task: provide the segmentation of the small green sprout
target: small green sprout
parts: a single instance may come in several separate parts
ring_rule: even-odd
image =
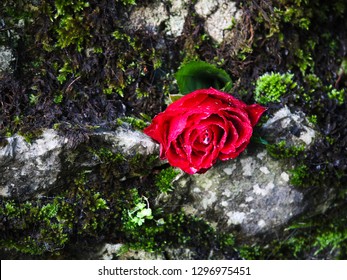
[[[128,222],[134,226],[140,226],[144,223],[146,219],[148,220],[153,219],[152,212],[151,208],[149,207],[149,203],[147,198],[143,196],[141,201],[138,202],[133,209],[129,210],[128,211],[128,216],[129,220]]]
[[[346,90],[344,89],[338,90],[334,88],[330,88],[330,91],[328,93],[328,97],[331,99],[335,99],[337,101],[338,105],[342,105],[344,103],[345,99]]]

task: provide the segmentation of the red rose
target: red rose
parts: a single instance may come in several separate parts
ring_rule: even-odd
[[[144,129],[144,133],[160,143],[160,155],[161,159],[167,159],[172,166],[178,167],[190,174],[199,173],[203,173],[211,167],[218,159],[222,160],[226,160],[237,157],[246,147],[250,140],[254,127],[263,113],[266,109],[258,104],[248,105],[226,93],[211,88],[198,90],[188,94],[168,106],[166,110],[155,117],[150,125]]]

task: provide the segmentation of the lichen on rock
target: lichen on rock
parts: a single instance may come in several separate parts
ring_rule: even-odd
[[[221,43],[224,39],[230,33],[229,29],[233,27],[235,21],[239,20],[241,18],[242,14],[241,10],[238,10],[235,2],[220,0],[207,1],[205,0],[199,0],[195,5],[195,10],[205,21],[204,28],[205,26],[206,33],[210,35],[212,39],[216,41],[217,43]]]
[[[0,192],[2,196],[9,197],[13,196],[22,198],[37,192],[43,192],[55,187],[62,164],[60,157],[64,146],[67,140],[63,137],[59,136],[56,131],[49,129],[44,131],[38,139],[32,143],[26,142],[23,136],[17,135],[7,138],[8,144],[4,147],[0,148],[0,172],[2,175],[0,179]]]
[[[0,72],[10,71],[10,67],[13,60],[14,62],[14,58],[13,53],[10,48],[8,48],[4,46],[0,46]]]
[[[130,18],[132,27],[136,29],[143,28],[154,33],[158,33],[161,29],[165,29],[166,34],[176,37],[180,36],[183,31],[185,22],[188,15],[190,1],[184,0],[175,0],[173,1],[157,1],[146,6],[137,6],[132,12]],[[236,21],[241,18],[242,12],[236,6],[236,2],[232,2],[221,0],[208,1],[202,0],[198,0],[194,6],[196,12],[205,22],[204,26],[206,32],[212,39],[218,43],[221,43],[226,36],[230,33],[229,29],[232,28]]]
[[[290,258],[303,259],[346,258],[346,165],[346,72],[343,68],[346,55],[346,6],[344,1],[270,1],[178,0],[122,1],[26,1],[6,0],[0,2],[0,83],[0,254],[2,258],[17,258],[198,259],[255,259]],[[248,104],[261,103],[268,107],[246,151],[236,159],[218,163],[203,175],[177,175],[178,171],[158,159],[158,145],[141,133],[121,123],[126,119],[144,118],[141,122],[132,122],[141,131],[149,119],[165,109],[168,96],[179,91],[173,77],[180,64],[199,59],[224,69],[234,79],[230,93]],[[282,86],[277,79],[269,79],[274,91],[260,90],[261,81],[267,90],[266,73],[289,78]],[[134,217],[139,205],[150,214],[140,226]]]
[[[91,171],[97,166],[101,164],[100,160],[94,158],[91,151],[85,148],[86,142],[79,143],[79,146],[73,148],[68,138],[61,136],[53,129],[43,130],[41,135],[30,143],[26,142],[23,136],[19,135],[15,135],[7,138],[8,145],[0,148],[0,172],[2,175],[0,179],[0,192],[3,197],[15,197],[23,199],[45,193],[62,185],[66,178],[74,178],[75,175],[74,170],[82,170],[87,168]],[[123,126],[114,131],[109,131],[93,132],[89,134],[87,140],[90,145],[99,145],[99,149],[103,147],[109,147],[111,153],[119,154],[124,160],[139,157],[148,158],[157,151],[158,145],[145,135],[137,131],[132,130],[127,126]],[[134,161],[132,166],[123,170],[124,174],[119,175],[122,177],[132,170],[136,169],[137,165]]]
[[[171,35],[175,37],[180,36],[182,33],[187,14],[188,14],[188,5],[189,1],[185,0],[175,0],[173,1],[157,1],[147,6],[138,6],[131,12],[130,19],[132,28],[137,29],[141,28],[154,33],[158,33],[161,29],[165,29],[166,34]]]
[[[224,232],[232,232],[238,227],[242,236],[255,236],[259,234],[270,234],[275,232],[288,223],[288,221],[303,212],[305,208],[304,195],[298,190],[289,184],[287,177],[289,172],[275,160],[270,157],[265,150],[256,151],[256,157],[251,156],[241,155],[238,159],[220,163],[203,175],[193,176],[187,182],[185,178],[177,181],[173,200],[177,201],[178,193],[182,190],[187,197],[183,198],[182,207],[189,214],[202,217],[215,226],[220,230]],[[185,188],[189,189],[188,194]]]
[[[286,106],[274,113],[273,117],[266,122],[262,127],[264,134],[266,133],[268,140],[275,143],[279,143],[280,141],[285,140],[288,146],[297,146],[301,145],[310,146],[313,142],[317,135],[317,133],[309,122],[305,116],[303,112],[298,111],[293,113]],[[287,137],[289,133],[292,137]]]

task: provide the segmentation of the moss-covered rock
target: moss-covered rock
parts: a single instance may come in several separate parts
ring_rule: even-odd
[[[119,258],[119,253],[147,250],[159,258],[346,258],[345,236],[346,190],[346,66],[346,5],[344,0],[296,1],[277,0],[263,1],[209,1],[175,1],[142,1],[125,0],[119,1],[63,1],[59,0],[33,1],[3,0],[0,4],[0,42],[6,55],[0,75],[0,121],[1,173],[0,186],[7,197],[1,197],[1,254],[8,258],[88,258],[86,252],[96,252],[106,244],[123,244],[123,250],[108,254],[108,258]],[[245,237],[240,243],[239,232],[247,228],[241,224],[229,227],[227,235],[215,230],[216,223],[208,224],[213,212],[233,203],[227,201],[221,206],[214,206],[211,182],[208,173],[193,180],[193,191],[185,185],[175,189],[176,171],[163,162],[159,163],[157,147],[146,154],[146,144],[139,137],[140,133],[129,130],[118,131],[126,140],[120,140],[115,134],[117,127],[126,121],[138,129],[143,129],[149,119],[164,109],[168,101],[168,95],[178,93],[174,75],[181,62],[202,60],[220,67],[232,77],[233,87],[229,92],[251,105],[255,99],[269,107],[260,126],[277,116],[280,124],[284,120],[275,112],[288,111],[298,118],[264,135],[255,135],[248,154],[233,163],[229,161],[216,176],[234,174],[252,170],[252,162],[258,162],[259,149],[265,153],[270,166],[261,166],[254,172],[263,176],[274,168],[274,177],[287,183],[282,193],[261,181],[252,185],[263,209],[259,210],[265,218],[274,213],[275,219],[266,219],[264,231],[280,220],[277,212],[266,204],[267,194],[271,202],[278,195],[279,207],[294,207],[301,214],[291,222],[282,219],[287,228],[274,227],[281,238],[248,244]],[[180,206],[186,206],[191,193],[201,198],[211,211],[202,210],[203,218],[181,212]],[[247,221],[250,202],[244,208],[221,217],[227,221]],[[54,128],[55,146],[48,148],[45,143],[47,129]],[[254,213],[252,227],[254,232],[265,224]],[[162,191],[177,199],[171,205],[162,203]],[[147,12],[147,23],[134,17]],[[284,201],[283,197],[296,197],[293,202]],[[8,176],[14,169],[18,168],[11,181]],[[296,137],[290,140],[284,136],[289,132]],[[232,163],[240,168],[239,172],[233,170]],[[27,186],[18,193],[18,185]],[[201,193],[194,193],[194,189],[202,189]],[[156,8],[161,13],[151,14]],[[306,206],[307,216],[301,211]],[[51,163],[51,170],[45,167]]]

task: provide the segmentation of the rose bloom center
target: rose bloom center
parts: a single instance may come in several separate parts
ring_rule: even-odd
[[[210,143],[211,139],[210,135],[210,131],[209,130],[205,130],[205,131],[202,138],[203,138],[202,143],[206,145]]]

